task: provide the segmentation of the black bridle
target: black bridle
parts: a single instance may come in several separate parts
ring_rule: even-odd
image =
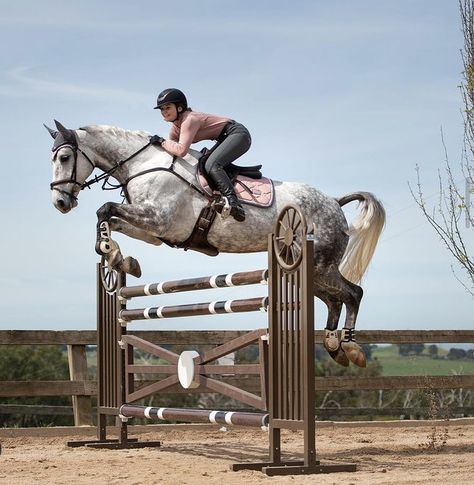
[[[177,157],[174,155],[170,168],[158,167],[145,170],[131,176],[122,184],[113,185],[109,181],[110,176],[123,165],[132,159],[151,145],[150,141],[125,159],[118,162],[111,168],[98,176],[96,175],[92,178],[81,183],[77,179],[77,164],[78,152],[81,153],[94,170],[96,166],[89,156],[84,151],[79,148],[78,144],[71,140],[53,147],[53,157],[55,157],[60,148],[69,147],[73,151],[74,159],[72,172],[70,177],[56,181],[50,183],[50,188],[68,196],[77,201],[77,197],[72,193],[58,187],[58,186],[69,183],[75,186],[79,186],[81,190],[88,188],[97,183],[103,181],[102,190],[113,190],[122,188],[122,194],[127,201],[130,202],[129,196],[127,190],[127,186],[129,182],[137,177],[153,172],[160,171],[165,171],[173,174],[207,199],[212,199],[201,189],[174,171],[174,167]]]
[[[86,182],[82,183],[77,180],[77,164],[78,152],[80,152],[95,170],[96,166],[92,160],[88,157],[86,153],[81,150],[78,146],[71,143],[65,143],[53,148],[53,158],[56,157],[58,152],[61,148],[68,147],[72,150],[74,158],[73,162],[73,166],[70,178],[65,178],[60,180],[54,181],[50,183],[50,189],[55,190],[59,192],[68,196],[77,201],[77,197],[75,196],[73,192],[69,192],[64,189],[57,187],[64,184],[71,184],[79,186],[81,191],[85,186]]]
[[[80,187],[80,191],[86,188],[90,188],[90,186],[103,181],[102,189],[106,189],[105,185],[109,183],[108,180],[111,175],[122,166],[137,155],[150,146],[150,141],[127,158],[118,162],[111,168],[98,176],[96,174],[92,179],[82,182],[82,183],[77,180],[77,166],[78,152],[81,153],[94,170],[96,166],[89,156],[76,144],[69,142],[67,142],[53,148],[53,157],[55,157],[60,149],[66,147],[71,148],[74,157],[72,170],[70,178],[66,178],[51,182],[50,185],[51,190],[55,190],[68,196],[77,201],[77,197],[73,193],[57,187],[69,183]],[[115,186],[111,186],[111,189],[118,189],[124,185],[119,185]]]

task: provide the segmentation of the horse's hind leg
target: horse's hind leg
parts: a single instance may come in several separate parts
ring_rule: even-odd
[[[316,275],[315,280],[315,295],[322,299],[328,307],[328,319],[325,331],[325,346],[329,353],[337,362],[342,363],[343,361],[340,356],[341,350],[351,362],[361,367],[365,367],[366,363],[365,355],[360,347],[355,341],[355,334],[354,329],[358,311],[363,292],[361,288],[345,279],[340,273],[337,268],[332,268],[323,274]],[[341,334],[340,346],[337,346],[337,326],[339,318],[341,312],[342,304],[346,305],[346,319],[344,327]]]
[[[337,327],[342,308],[342,301],[334,299],[326,292],[322,291],[318,291],[315,295],[325,303],[328,309],[328,315],[323,344],[330,356],[339,364],[346,367],[349,365],[349,360],[341,347],[337,332]]]
[[[346,318],[344,326],[341,333],[341,347],[349,359],[355,364],[360,367],[366,367],[366,360],[365,355],[361,347],[355,342],[355,325],[360,304],[363,294],[362,288],[355,284],[346,280],[341,274],[341,278],[345,285],[345,287],[349,289],[349,296],[345,302],[346,308]]]

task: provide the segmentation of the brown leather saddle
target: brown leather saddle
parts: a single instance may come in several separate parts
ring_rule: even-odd
[[[186,250],[191,249],[212,256],[217,256],[220,251],[208,242],[208,233],[217,215],[222,198],[213,182],[207,175],[204,169],[204,164],[211,151],[204,151],[198,162],[195,176],[197,186],[209,200],[208,205],[202,209],[191,234],[186,240],[177,246]],[[263,176],[261,172],[262,165],[246,167],[230,164],[226,170],[234,186],[235,192],[241,203],[266,208],[271,207],[274,199],[274,188],[272,180]]]
[[[242,203],[253,205],[260,207],[269,207],[272,205],[274,192],[272,180],[262,175],[261,170],[262,165],[258,165],[247,167],[231,164],[225,169],[228,175],[233,184],[237,197]],[[196,178],[197,184],[205,193],[209,197],[220,197],[220,194],[211,178],[207,174],[204,167],[205,159],[201,158],[197,167]]]

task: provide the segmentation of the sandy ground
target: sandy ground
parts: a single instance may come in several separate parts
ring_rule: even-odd
[[[422,427],[400,427],[326,426],[317,430],[317,454],[322,463],[356,463],[358,470],[354,473],[336,473],[325,475],[282,477],[268,477],[257,471],[230,472],[229,464],[245,461],[267,460],[267,436],[265,432],[245,429],[213,430],[163,430],[140,434],[140,440],[162,440],[162,447],[130,450],[101,450],[86,448],[68,448],[65,441],[86,438],[71,437],[6,437],[1,435],[0,484],[129,484],[133,485],[156,484],[226,484],[299,483],[376,485],[383,484],[454,484],[461,485],[474,483],[474,422],[470,424],[428,424]],[[302,450],[301,435],[295,432],[283,432],[282,450],[298,454]]]

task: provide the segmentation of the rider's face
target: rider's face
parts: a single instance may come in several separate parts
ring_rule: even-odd
[[[176,105],[173,103],[169,103],[160,107],[160,110],[163,117],[165,121],[172,122],[176,120],[178,116],[178,111]]]

